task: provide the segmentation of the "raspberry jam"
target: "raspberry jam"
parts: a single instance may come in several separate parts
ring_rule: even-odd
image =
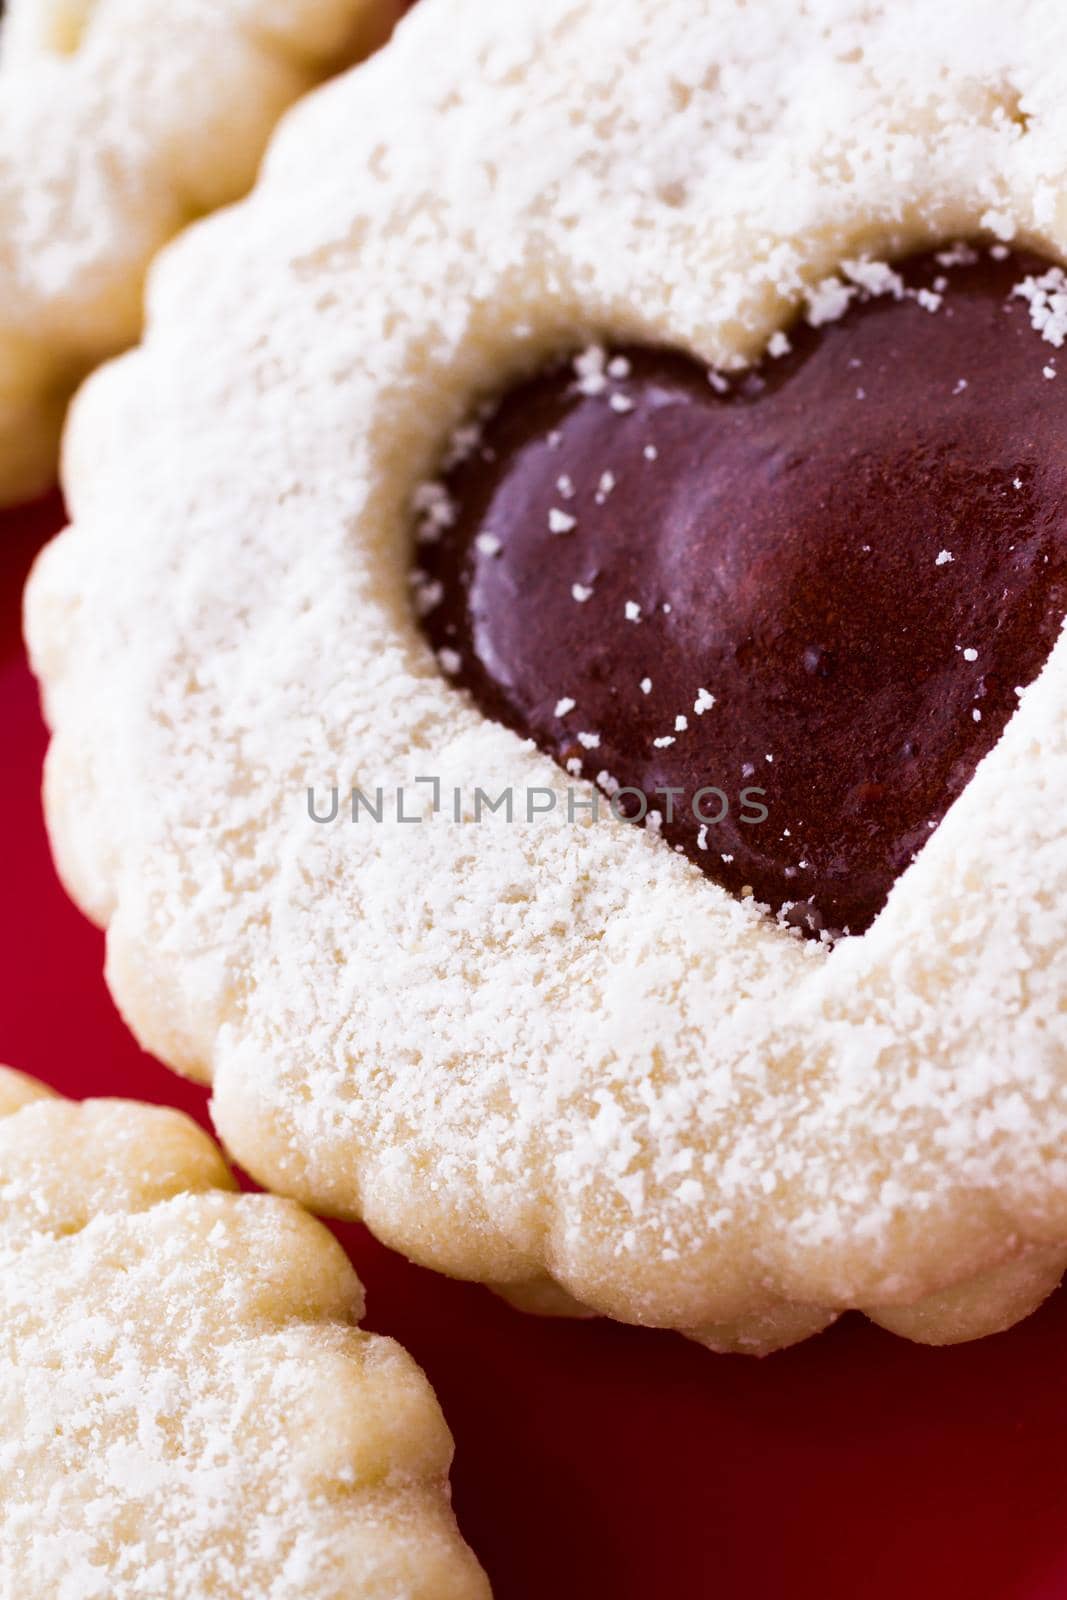
[[[836,320],[798,323],[755,369],[725,377],[676,352],[645,348],[588,352],[511,390],[469,435],[442,479],[443,496],[420,526],[414,589],[423,627],[451,676],[489,716],[532,738],[570,773],[646,795],[665,839],[731,892],[752,896],[809,934],[863,931],[1002,732],[1020,689],[1040,672],[1067,613],[1067,357],[1057,377],[1057,269],[1030,254],[959,247],[866,272],[836,296]]]

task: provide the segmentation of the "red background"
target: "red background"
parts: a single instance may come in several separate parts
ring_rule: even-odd
[[[368,1325],[398,1337],[427,1369],[456,1436],[455,1498],[462,1527],[490,1572],[498,1600],[574,1600],[610,1595],[615,1600],[778,1600],[881,1600],[948,1596],[979,1600],[1056,1600],[1067,1593],[1067,1296],[1061,1291],[1030,1321],[998,1338],[942,1351],[911,1346],[852,1317],[811,1342],[763,1361],[711,1355],[677,1337],[609,1325],[542,1321],[515,1314],[484,1290],[417,1270],[353,1227],[338,1229],[368,1289]],[[40,814],[39,780],[45,737],[19,636],[19,590],[35,549],[61,522],[60,508],[52,503],[0,519],[0,726],[3,732],[0,834],[4,841],[4,915],[0,920],[0,1057],[72,1095],[123,1094],[179,1104],[206,1123],[206,1097],[139,1051],[112,1007],[102,979],[102,939],[67,902],[52,872]]]

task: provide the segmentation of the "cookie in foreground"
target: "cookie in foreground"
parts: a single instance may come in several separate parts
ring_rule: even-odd
[[[289,1201],[237,1192],[213,1142],[177,1111],[112,1100],[70,1103],[16,1072],[0,1070],[0,1592],[35,1600],[68,1595],[209,1600],[246,1598],[485,1600],[489,1586],[456,1527],[449,1501],[450,1436],[425,1376],[394,1341],[361,1331],[362,1289],[343,1252],[326,1230]]]
[[[178,240],[153,270],[145,344],[91,380],[76,403],[65,462],[72,526],[42,557],[28,591],[28,632],[53,732],[47,777],[48,827],[73,896],[108,932],[108,981],[139,1039],[179,1070],[211,1081],[223,1140],[260,1181],[324,1211],[363,1218],[396,1249],[542,1309],[580,1308],[686,1332],[716,1347],[767,1351],[855,1309],[912,1338],[951,1342],[1007,1327],[1053,1288],[1067,1259],[1067,656],[1040,572],[1064,542],[1061,426],[1067,17],[1052,4],[816,4],[542,0],[496,8],[423,0],[385,53],[304,104],[279,132],[251,199]],[[704,795],[707,832],[636,826],[609,808],[613,787],[679,783],[672,764],[700,740],[702,784],[737,806],[750,786],[770,816],[753,826]],[[820,793],[817,852],[804,855],[788,781],[838,716],[840,795]],[[839,817],[851,851],[873,832],[887,847],[862,896],[836,856]],[[900,726],[891,770],[863,770],[865,735]],[[510,431],[508,398],[533,382],[537,438]],[[762,875],[737,880],[719,829],[735,824]],[[793,480],[805,530],[822,527],[829,559],[790,535]],[[936,723],[941,788],[927,794],[926,718]],[[991,573],[1013,594],[1006,655]],[[885,428],[884,360],[905,410]],[[710,464],[707,482],[690,470],[687,428]],[[964,305],[982,333],[953,347]],[[553,648],[524,660],[524,627]]]
[[[140,329],[145,271],[154,252],[190,220],[239,197],[250,185],[271,130],[291,103],[333,71],[349,65],[384,39],[401,8],[399,0],[302,0],[280,7],[268,0],[6,0],[0,35],[0,305],[0,504],[23,501],[54,482],[60,428],[69,395],[86,371],[135,340]]]

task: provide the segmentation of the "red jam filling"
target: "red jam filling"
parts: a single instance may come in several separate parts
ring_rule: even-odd
[[[424,628],[451,676],[490,717],[531,738],[569,772],[598,782],[625,815],[655,814],[663,838],[734,894],[750,895],[809,934],[863,931],[998,739],[1024,686],[1040,672],[1067,613],[1067,364],[1049,341],[1048,296],[1033,284],[1051,264],[1020,252],[955,249],[914,258],[856,288],[837,320],[795,326],[755,369],[727,378],[678,353],[642,347],[590,353],[519,385],[502,398],[441,479],[454,516],[423,519],[414,585]]]

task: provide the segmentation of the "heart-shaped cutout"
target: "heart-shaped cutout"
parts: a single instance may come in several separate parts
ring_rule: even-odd
[[[569,772],[646,796],[665,838],[731,892],[753,896],[809,933],[864,930],[1003,730],[1022,687],[1039,673],[1067,613],[1067,374],[1055,376],[1063,278],[1049,263],[1022,253],[958,247],[888,268],[862,263],[820,292],[807,322],[774,339],[763,366],[728,379],[679,354],[647,349],[593,352],[512,389],[462,442],[420,527],[415,589],[424,627],[445,668],[489,716],[532,738]],[[643,802],[628,793],[618,809],[638,813]]]

